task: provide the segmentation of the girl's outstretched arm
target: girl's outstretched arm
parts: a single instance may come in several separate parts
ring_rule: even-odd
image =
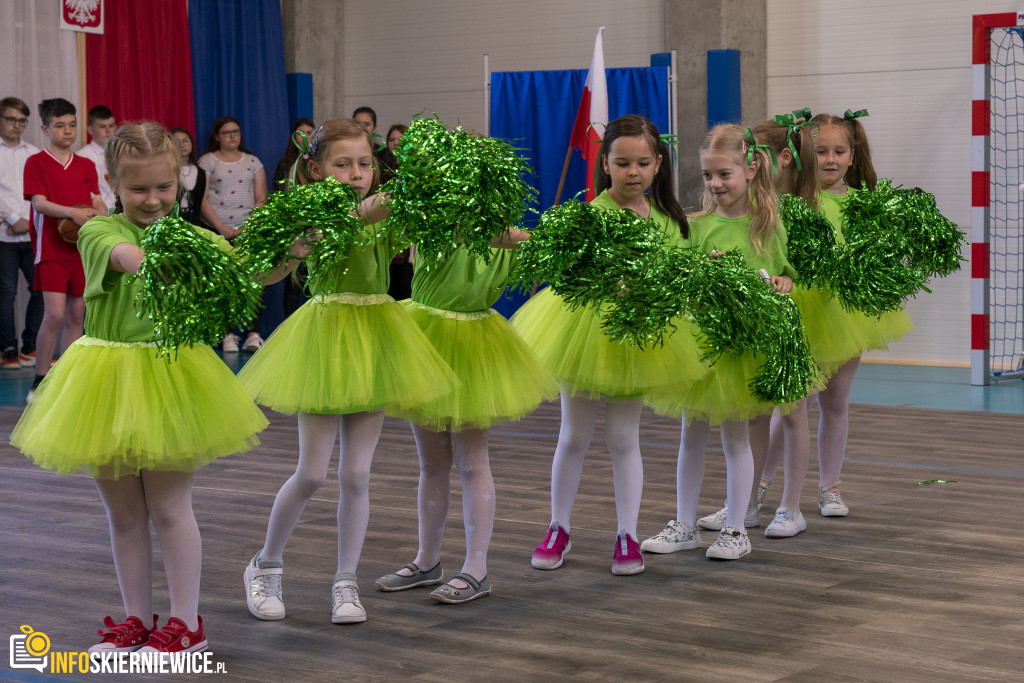
[[[390,199],[390,195],[380,194],[376,194],[367,197],[358,204],[354,215],[361,217],[368,224],[377,223],[384,220],[389,216],[390,210],[388,206]]]
[[[513,227],[509,227],[507,233],[503,233],[492,240],[491,246],[495,248],[506,249],[516,248],[519,243],[530,240],[530,233],[526,231]]]
[[[117,244],[113,247],[110,253],[108,265],[109,269],[130,274],[137,274],[145,253],[142,248],[127,242]]]
[[[286,258],[276,268],[262,276],[257,276],[256,281],[265,286],[275,284],[287,277],[310,252],[311,248],[311,242],[323,236],[318,232],[308,232],[293,243]]]

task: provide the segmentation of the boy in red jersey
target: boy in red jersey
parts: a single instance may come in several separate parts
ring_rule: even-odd
[[[62,351],[82,335],[85,309],[84,296],[85,278],[80,256],[75,245],[65,242],[57,229],[60,219],[69,218],[80,226],[96,215],[106,214],[106,208],[100,196],[96,167],[90,160],[74,154],[70,149],[77,136],[76,108],[62,97],[43,101],[39,106],[43,132],[50,140],[45,150],[26,159],[24,174],[24,197],[32,203],[30,232],[34,254],[35,272],[34,288],[43,294],[44,312],[37,339],[37,356],[36,375],[28,401],[50,367],[58,334],[63,324]],[[86,204],[91,208],[78,208]]]

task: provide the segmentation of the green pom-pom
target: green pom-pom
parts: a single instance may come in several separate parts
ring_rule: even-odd
[[[833,228],[826,218],[807,204],[802,198],[790,195],[782,195],[780,203],[780,218],[787,230],[788,259],[797,271],[796,283],[810,287],[831,281],[834,275],[833,271],[836,262],[838,245]]]
[[[411,124],[394,151],[398,164],[398,174],[381,189],[382,194],[390,195],[388,226],[401,240],[417,244],[417,254],[428,266],[446,259],[461,245],[489,262],[492,241],[522,220],[524,213],[535,200],[536,190],[525,182],[524,175],[530,172],[529,164],[503,140],[477,137],[460,126],[450,132],[439,118],[417,117]]]
[[[930,291],[926,285],[931,277],[948,275],[960,268],[964,235],[954,224],[938,212],[933,196],[918,189],[908,190],[893,187],[891,180],[881,179],[876,189],[852,192],[848,195],[843,212],[843,234],[846,244],[836,244],[831,226],[824,217],[813,211],[800,198],[784,197],[782,204],[782,219],[788,230],[789,258],[800,274],[796,282],[810,286],[827,286],[844,308],[874,316],[901,309],[907,300],[919,291]]]
[[[554,291],[573,307],[585,304],[596,304],[615,297],[640,277],[650,260],[660,255],[665,240],[657,224],[629,210],[609,211],[596,208],[590,204],[571,200],[545,211],[531,233],[531,239],[520,246],[520,259],[513,278],[525,284],[548,280]]]
[[[672,320],[686,312],[700,329],[707,352],[704,359],[712,363],[723,353],[738,355],[749,350],[762,356],[762,364],[750,382],[751,391],[760,399],[774,403],[786,403],[802,399],[811,389],[821,386],[823,378],[811,355],[799,311],[790,296],[776,294],[758,275],[748,268],[741,253],[732,251],[715,260],[691,250],[666,249],[660,258],[646,263],[646,276],[625,290],[606,311],[604,325],[607,333],[614,338],[632,339],[638,343],[658,343],[661,336],[672,329]]]
[[[893,187],[891,179],[881,179],[875,190],[850,193],[845,205],[843,232],[847,242],[846,249],[839,253],[832,290],[845,307],[876,315],[901,308],[906,300],[922,290],[929,291],[927,283],[931,277],[947,275],[959,269],[964,234],[951,222],[938,212],[933,196],[918,189],[909,190]]]
[[[170,360],[172,350],[182,345],[212,345],[218,343],[229,328],[246,323],[255,315],[262,298],[262,287],[251,280],[247,270],[237,258],[197,232],[196,228],[183,219],[165,216],[146,230],[141,247],[145,253],[137,275],[142,279],[142,289],[136,302],[137,315],[153,319],[159,352]]]
[[[332,293],[324,289],[339,275],[331,269],[345,257],[354,244],[366,242],[376,236],[362,230],[360,219],[352,213],[357,209],[358,199],[353,188],[329,177],[324,180],[272,194],[265,205],[253,209],[241,227],[243,231],[238,240],[239,253],[246,259],[251,274],[255,277],[275,269],[289,257],[289,250],[296,240],[315,232],[316,237],[307,260],[309,275],[308,285],[320,293]]]

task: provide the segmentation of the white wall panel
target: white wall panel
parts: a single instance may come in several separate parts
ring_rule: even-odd
[[[971,107],[971,16],[977,14],[1021,10],[1020,2],[985,0],[861,0],[770,0],[768,4],[768,115],[808,106],[814,111],[841,114],[847,109],[867,108],[872,115],[863,121],[870,140],[873,159],[880,176],[890,177],[903,186],[919,186],[935,194],[939,209],[967,233],[970,223]],[[933,294],[924,293],[907,305],[917,328],[885,353],[869,353],[868,358],[913,362],[970,364],[970,289],[969,262],[959,274],[933,283]]]
[[[664,0],[634,0],[627,2],[596,0],[585,2],[569,0],[434,0],[418,2],[407,0],[349,0],[345,4],[345,111],[335,115],[348,115],[356,106],[369,105],[377,111],[382,135],[391,123],[407,122],[422,109],[437,113],[450,125],[459,120],[467,127],[482,129],[484,122],[483,53],[489,53],[491,71],[550,70],[588,67],[598,26],[605,25],[604,43],[607,68],[648,66],[650,54],[664,51]]]

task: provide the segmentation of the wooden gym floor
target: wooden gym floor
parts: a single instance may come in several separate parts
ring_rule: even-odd
[[[371,486],[371,519],[358,575],[368,622],[341,627],[330,623],[330,586],[335,566],[337,480],[330,480],[310,504],[286,552],[285,594],[288,618],[261,623],[246,611],[242,578],[244,564],[261,546],[273,496],[295,467],[297,439],[294,417],[274,415],[258,449],[214,463],[197,474],[193,502],[205,541],[201,609],[214,660],[227,668],[215,681],[419,680],[926,681],[1019,680],[1024,670],[1024,542],[1019,524],[1024,498],[1020,415],[854,405],[842,491],[852,511],[848,518],[822,519],[815,506],[816,461],[812,462],[801,506],[810,527],[793,539],[765,539],[762,528],[751,530],[753,554],[733,563],[706,560],[702,551],[646,556],[647,570],[636,577],[615,577],[609,571],[616,529],[610,463],[598,427],[573,515],[573,548],[559,571],[534,571],[528,559],[549,524],[549,476],[560,416],[557,404],[546,404],[526,420],[494,430],[490,452],[499,500],[490,557],[491,597],[452,607],[430,601],[427,588],[388,594],[377,591],[372,581],[412,560],[416,551],[416,455],[408,426],[388,420],[375,458]],[[103,509],[89,477],[62,478],[37,468],[6,443],[21,408],[0,406],[0,638],[7,641],[23,623],[49,635],[54,652],[87,650],[104,615],[123,618]],[[642,433],[646,480],[639,529],[641,541],[674,516],[678,423],[645,412]],[[719,508],[725,492],[724,460],[714,431],[708,454],[700,514]],[[453,477],[453,498],[442,562],[449,577],[459,570],[464,550],[459,485]],[[0,681],[103,680],[103,676],[13,670],[2,660]],[[168,608],[161,569],[155,578],[157,612]],[[781,494],[781,478],[766,498],[773,511]],[[196,680],[194,676],[153,676],[153,680]],[[716,534],[704,533],[705,547]]]

